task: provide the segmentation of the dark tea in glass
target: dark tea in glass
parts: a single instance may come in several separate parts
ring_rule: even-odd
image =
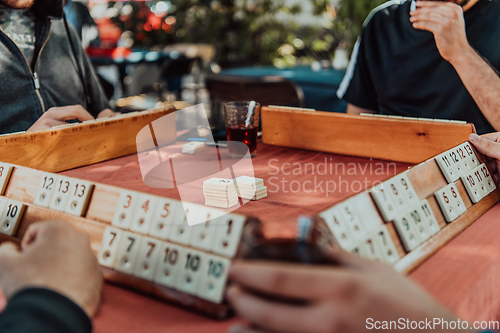
[[[235,144],[230,144],[233,142],[242,142],[247,146],[249,151],[251,155],[254,155],[256,149],[257,143],[257,135],[258,127],[251,128],[247,128],[241,125],[240,126],[236,125],[231,127],[226,127],[228,144],[228,152],[233,155],[244,156],[246,153],[246,149],[243,145]]]
[[[249,152],[251,157],[256,156],[257,140],[257,136],[260,112],[260,104],[253,101],[245,101],[243,102],[229,102],[224,104],[226,115],[226,129],[227,135],[228,153],[231,158],[242,158],[249,155],[246,153]]]

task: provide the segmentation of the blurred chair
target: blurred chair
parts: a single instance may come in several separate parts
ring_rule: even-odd
[[[261,106],[274,105],[297,107],[304,107],[304,95],[302,89],[298,85],[279,76],[267,76],[255,78],[233,76],[231,75],[213,75],[205,78],[205,86],[209,93],[212,106],[211,107],[210,124],[217,130],[222,130],[225,126],[223,103],[230,101],[255,101],[261,104]]]
[[[229,101],[235,101],[254,100],[263,106],[272,105],[304,107],[304,95],[302,89],[296,84],[281,77],[275,76],[268,76],[256,78],[241,77],[229,75],[213,75],[206,78],[205,83],[206,88],[209,92],[212,103],[223,103]]]

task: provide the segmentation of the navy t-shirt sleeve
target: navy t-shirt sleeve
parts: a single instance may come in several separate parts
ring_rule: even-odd
[[[51,290],[40,288],[29,288],[21,291],[16,294],[10,299],[6,308],[0,315],[0,332],[5,333],[30,333],[34,332],[41,333],[90,333],[92,329],[91,321],[84,311],[76,304],[65,296]]]
[[[356,106],[374,111],[379,111],[378,105],[377,95],[369,68],[368,61],[369,57],[368,52],[368,41],[369,43],[368,33],[371,25],[368,24],[363,30],[363,31],[355,46],[346,74],[341,84],[337,93],[338,97]]]

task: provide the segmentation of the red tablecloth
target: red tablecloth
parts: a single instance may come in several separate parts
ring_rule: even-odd
[[[292,236],[295,220],[301,214],[313,215],[356,193],[372,186],[374,182],[384,180],[397,173],[404,171],[409,165],[268,146],[259,144],[257,156],[253,160],[256,177],[263,178],[268,188],[268,198],[250,203],[236,210],[243,214],[256,216],[263,221],[269,236]],[[496,222],[500,209],[497,205],[412,273],[411,277],[422,285],[440,301],[467,320],[499,320],[500,286],[498,282],[500,275],[500,243],[496,240],[500,231],[500,224]],[[180,308],[119,287],[106,284],[101,309],[94,320],[95,332],[111,333],[116,332],[222,332],[238,319],[218,322]],[[125,188],[178,199],[177,190],[149,188],[143,183],[136,154],[90,166],[63,172],[67,175]],[[337,190],[326,194],[326,181],[332,190],[334,182]]]

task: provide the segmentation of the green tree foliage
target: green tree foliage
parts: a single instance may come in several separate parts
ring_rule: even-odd
[[[353,47],[358,36],[361,34],[363,23],[371,11],[376,7],[386,2],[388,0],[339,0],[337,15],[338,13],[338,19],[344,23],[346,33],[345,37],[349,49],[352,50]]]
[[[127,46],[157,49],[174,42],[211,43],[217,47],[217,61],[221,63],[275,65],[283,67],[304,63],[309,63],[314,60],[332,59],[335,49],[343,39],[345,33],[345,23],[335,18],[335,12],[329,0],[309,0],[314,8],[313,13],[318,19],[318,25],[307,27],[300,26],[294,22],[293,17],[302,12],[302,7],[299,3],[288,8],[283,0],[171,0],[155,0],[143,2],[109,2],[109,8],[113,9],[111,19],[124,33],[122,38]]]

